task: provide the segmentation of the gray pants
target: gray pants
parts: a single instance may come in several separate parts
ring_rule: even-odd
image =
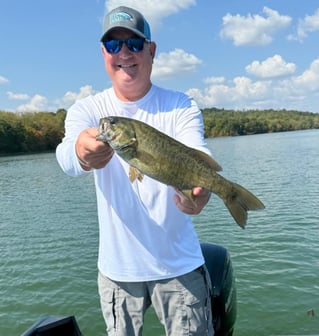
[[[98,284],[102,311],[107,327],[108,336],[141,336],[145,311],[152,304],[160,322],[164,325],[167,336],[187,336],[191,335],[204,336],[213,336],[211,305],[211,301],[210,297],[211,287],[208,273],[205,267],[201,267],[196,270],[176,278],[155,281],[139,282],[122,282],[114,281],[106,277],[99,273],[98,280]]]

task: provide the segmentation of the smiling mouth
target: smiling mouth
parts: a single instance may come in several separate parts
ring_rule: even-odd
[[[125,69],[128,68],[132,68],[137,66],[137,64],[133,64],[127,65],[123,64],[119,64],[118,67],[121,68]]]

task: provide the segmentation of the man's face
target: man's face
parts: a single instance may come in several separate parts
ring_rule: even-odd
[[[156,45],[152,41],[151,43],[145,42],[143,50],[139,52],[131,52],[123,42],[121,50],[117,53],[113,54],[108,53],[104,46],[102,48],[106,70],[112,81],[116,93],[119,98],[123,100],[136,100],[144,96],[150,88],[150,78],[153,60],[155,55]],[[124,40],[128,38],[137,37],[135,34],[128,30],[119,28],[111,32],[108,39],[117,39]]]

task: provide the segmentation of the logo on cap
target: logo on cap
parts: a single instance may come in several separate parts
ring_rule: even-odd
[[[133,21],[133,17],[127,13],[123,12],[118,12],[120,13],[115,13],[110,16],[110,24],[115,24],[113,23],[124,21]]]

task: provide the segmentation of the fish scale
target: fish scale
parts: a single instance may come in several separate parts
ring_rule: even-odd
[[[254,210],[264,209],[264,204],[254,195],[249,191],[240,185],[228,180],[216,172],[221,170],[220,165],[208,155],[203,152],[187,146],[147,124],[143,122],[130,118],[114,116],[109,117],[101,118],[98,131],[97,140],[109,143],[113,150],[132,167],[130,170],[130,178],[132,182],[137,177],[141,182],[144,174],[158,181],[171,186],[179,190],[194,203],[197,200],[192,197],[192,189],[195,187],[202,187],[209,190],[221,198],[236,222],[240,227],[244,228],[247,221],[247,211]]]

